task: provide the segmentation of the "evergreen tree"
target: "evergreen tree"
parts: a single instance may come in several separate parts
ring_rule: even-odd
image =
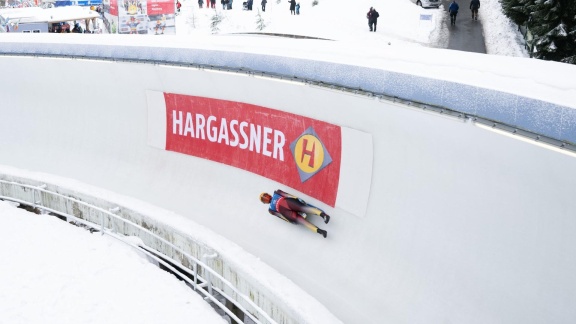
[[[217,34],[220,30],[219,27],[220,23],[224,20],[224,18],[220,13],[216,12],[215,13],[211,18],[211,25],[210,23],[211,30],[213,34]]]
[[[530,12],[528,8],[529,6],[533,5],[535,0],[502,0],[501,2],[503,10],[506,16],[510,18],[512,21],[518,25],[524,25],[529,20],[530,16]]]
[[[570,43],[566,46],[571,48],[567,50],[567,54],[572,54],[567,56],[560,61],[571,64],[576,64],[576,1],[567,1],[566,6],[567,13],[565,15],[567,20],[569,20],[568,26],[568,36],[567,38]]]
[[[259,9],[256,18],[256,20],[257,30],[262,31],[266,26],[265,21],[261,14],[260,10]]]
[[[527,24],[534,37],[532,44],[536,47],[535,57],[540,59],[566,62],[568,63],[573,62],[576,54],[576,7],[573,0],[535,0],[532,4],[527,6],[531,13]]]
[[[186,21],[188,25],[193,26],[191,27],[196,28],[195,22],[196,24],[195,14],[195,10],[192,10],[190,16],[186,17]]]

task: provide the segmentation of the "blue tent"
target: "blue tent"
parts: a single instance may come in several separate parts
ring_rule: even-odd
[[[75,5],[82,6],[97,6],[101,4],[102,4],[102,0],[55,0],[54,2],[54,6],[57,7],[71,6]]]

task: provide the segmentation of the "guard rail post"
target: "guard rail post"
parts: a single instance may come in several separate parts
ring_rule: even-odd
[[[215,259],[218,255],[217,253],[213,253],[211,254],[203,254],[202,259],[203,264],[208,265],[207,261]],[[212,295],[213,295],[211,279],[211,274],[208,270],[205,275],[209,294]],[[208,296],[203,299],[208,300]]]

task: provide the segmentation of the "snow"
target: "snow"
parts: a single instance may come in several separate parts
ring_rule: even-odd
[[[265,12],[260,12],[267,26],[260,32],[308,36],[362,44],[370,44],[375,50],[384,45],[420,46],[444,48],[447,43],[447,27],[445,23],[448,17],[443,7],[436,9],[427,9],[417,6],[409,0],[388,0],[384,3],[379,3],[373,0],[357,0],[353,2],[344,0],[320,0],[318,5],[312,7],[312,0],[301,1],[300,15],[290,15],[288,1],[269,0]],[[526,57],[522,37],[515,26],[503,14],[498,0],[483,0],[478,19],[483,25],[487,54]],[[214,9],[199,8],[196,0],[183,0],[181,13],[177,18],[177,35],[194,37],[213,33],[210,27],[211,19],[215,14]],[[255,0],[252,12],[242,10],[242,0],[235,0],[232,10],[224,10],[217,0],[216,12],[224,16],[224,20],[219,26],[217,34],[236,33],[258,33],[256,21],[260,10],[260,0]],[[376,33],[369,32],[365,16],[370,7],[374,7],[379,12],[378,29]],[[433,17],[429,20],[422,19],[429,15]],[[465,11],[468,6],[462,5]]]
[[[135,250],[107,236],[93,234],[52,217],[40,216],[17,209],[5,202],[0,202],[0,213],[3,223],[0,234],[4,248],[0,251],[2,296],[0,300],[0,313],[4,322],[11,323],[156,323],[160,322],[183,323],[187,322],[220,323],[224,321],[195,293],[168,273],[161,271]],[[442,48],[446,41],[445,16],[443,9],[421,9],[408,0],[389,0],[384,4],[369,0],[346,1],[338,0],[319,0],[320,4],[313,7],[310,1],[301,1],[301,15],[291,17],[286,0],[279,4],[274,0],[269,0],[266,12],[262,13],[267,27],[261,32],[303,35],[337,40],[363,51],[364,59],[371,63],[369,50],[381,53],[386,46]],[[483,0],[479,18],[483,24],[488,54],[517,57],[527,57],[521,38],[515,27],[501,13],[498,0]],[[185,0],[177,22],[177,37],[194,41],[197,37],[211,35],[210,20],[214,13],[213,9],[199,9],[195,0]],[[232,11],[222,11],[218,2],[215,10],[226,16],[217,34],[256,32],[256,19],[260,0],[255,0],[253,12],[243,11],[240,0],[236,0]],[[490,86],[499,88],[511,78],[518,78],[517,87],[525,89],[535,86],[545,92],[547,87],[557,92],[568,91],[574,92],[574,86],[565,87],[564,80],[559,80],[551,73],[546,83],[534,85],[533,72],[521,70],[521,64],[509,61],[518,68],[511,75],[501,75],[501,81]],[[419,64],[417,51],[385,54],[390,61],[415,74],[421,73],[424,63]],[[447,54],[430,73],[441,70],[443,78],[453,80],[459,77],[459,70],[474,66],[474,62],[464,60],[453,65],[447,65],[455,57]],[[364,16],[371,5],[380,12],[378,32],[370,34]],[[489,84],[498,72],[498,66],[486,66],[477,72]],[[335,60],[346,60],[345,51],[340,54],[334,53]],[[421,15],[432,15],[432,20],[421,20]],[[279,290],[287,289],[275,280]],[[570,97],[566,93],[558,99]]]
[[[160,270],[141,253],[111,237],[89,232],[85,229],[70,225],[55,217],[34,214],[18,208],[5,201],[0,201],[0,213],[2,220],[0,235],[4,248],[0,250],[1,269],[0,284],[2,291],[0,299],[0,312],[3,323],[158,323],[166,322],[177,323],[226,323],[197,293],[168,273]]]
[[[479,16],[479,20],[483,23],[483,28],[486,46],[488,54],[511,56],[518,57],[527,57],[528,53],[524,47],[524,40],[516,25],[509,20],[502,12],[500,1],[496,0],[482,0]]]

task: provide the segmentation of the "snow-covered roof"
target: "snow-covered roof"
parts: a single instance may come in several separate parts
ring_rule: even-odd
[[[66,7],[49,8],[45,9],[37,7],[10,9],[4,9],[0,10],[0,17],[6,22],[15,20],[19,23],[23,23],[44,22],[48,23],[66,21],[72,21],[76,20],[98,18],[100,14],[85,7],[75,6],[68,6]]]

